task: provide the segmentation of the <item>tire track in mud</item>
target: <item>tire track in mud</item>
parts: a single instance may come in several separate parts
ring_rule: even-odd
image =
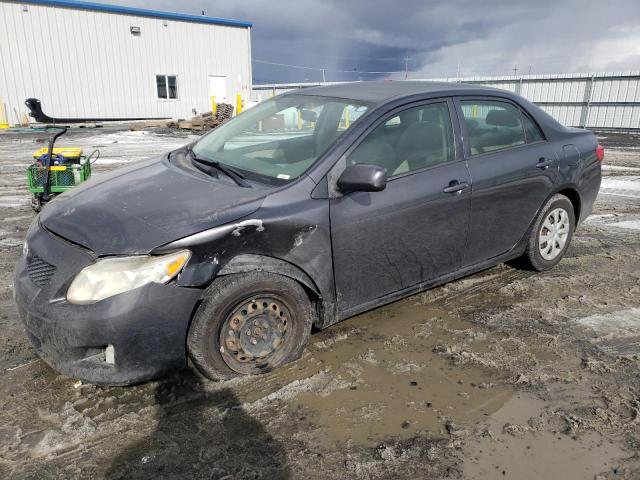
[[[525,279],[534,273],[517,269],[504,264],[500,264],[477,273],[471,276],[460,279],[426,291],[418,295],[421,304],[438,306],[463,315],[474,304],[481,302],[487,293],[494,292],[518,280]]]

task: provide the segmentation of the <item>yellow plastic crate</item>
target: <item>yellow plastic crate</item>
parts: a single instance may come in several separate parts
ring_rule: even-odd
[[[68,160],[77,160],[81,157],[83,152],[81,148],[63,147],[53,148],[53,155],[60,155],[64,156]],[[48,154],[48,147],[44,147],[33,153],[33,158],[36,159],[43,155]]]

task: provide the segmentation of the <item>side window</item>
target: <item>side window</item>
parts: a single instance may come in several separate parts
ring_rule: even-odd
[[[166,77],[163,75],[156,75],[157,97],[160,99],[165,99],[167,98],[167,94]]]
[[[171,99],[177,99],[177,77],[175,76],[167,76],[167,81],[169,97]]]
[[[544,137],[538,127],[528,115],[523,112],[522,117],[526,138],[527,143],[535,143],[544,140]]]
[[[372,164],[381,166],[385,168],[389,177],[428,167],[453,160],[454,156],[454,136],[448,107],[446,102],[440,102],[411,108],[386,119],[371,132],[347,157],[347,164]]]
[[[462,110],[467,128],[471,154],[475,155],[495,151],[526,143],[520,110],[509,103],[497,101],[466,101],[461,101]]]

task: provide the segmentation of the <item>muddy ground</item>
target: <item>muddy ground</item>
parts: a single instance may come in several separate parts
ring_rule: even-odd
[[[640,467],[640,138],[608,134],[600,140],[607,146],[603,186],[592,217],[578,229],[565,259],[552,271],[539,275],[503,265],[358,316],[313,335],[302,359],[268,375],[218,383],[206,381],[189,371],[158,381],[127,388],[102,388],[80,383],[54,372],[35,356],[24,335],[12,300],[12,273],[26,230],[34,217],[24,185],[24,170],[31,152],[43,145],[44,134],[0,135],[0,478],[85,478],[304,479],[385,478],[639,479]],[[120,132],[95,129],[70,134],[59,143],[102,150],[94,175],[188,142],[183,135],[146,132]]]

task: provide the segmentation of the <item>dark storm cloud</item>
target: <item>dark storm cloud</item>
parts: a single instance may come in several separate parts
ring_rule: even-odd
[[[256,83],[291,81],[322,80],[322,68],[327,80],[367,79],[385,77],[403,78],[406,64],[411,78],[452,76],[459,72],[466,75],[506,75],[516,68],[519,73],[540,73],[612,69],[627,70],[640,68],[640,3],[636,0],[557,0],[519,1],[513,0],[389,1],[354,0],[338,1],[286,0],[274,2],[255,0],[220,1],[192,0],[179,3],[167,0],[106,0],[115,3],[195,14],[239,19],[253,22],[252,52],[254,60],[254,79]],[[318,70],[288,67],[263,62],[312,67]],[[370,73],[366,72],[400,72],[396,73]]]

